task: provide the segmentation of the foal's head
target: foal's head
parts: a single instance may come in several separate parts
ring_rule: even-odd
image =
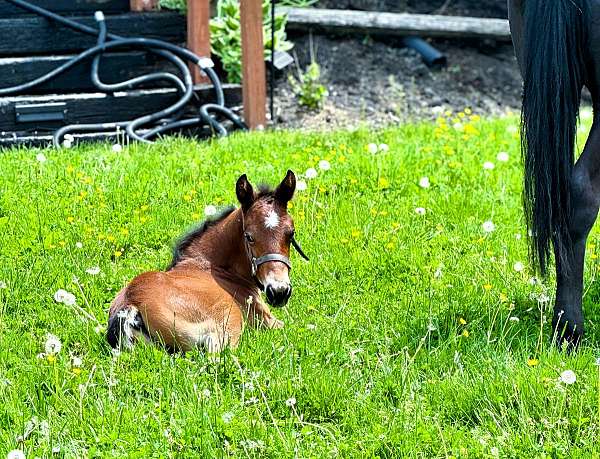
[[[293,221],[287,210],[288,202],[292,199],[296,185],[296,179],[293,171],[288,171],[286,176],[274,191],[264,191],[256,192],[248,180],[245,174],[238,179],[236,186],[236,193],[242,209],[243,219],[244,243],[251,266],[253,275],[258,284],[264,289],[267,300],[273,306],[284,306],[291,296],[292,290],[289,275],[291,265],[289,259],[290,247],[291,243],[300,251],[301,255],[305,257],[294,238],[294,226]]]

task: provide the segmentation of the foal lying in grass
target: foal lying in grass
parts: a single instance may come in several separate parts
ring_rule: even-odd
[[[202,226],[183,237],[176,247],[170,267],[164,272],[147,272],[138,276],[117,295],[110,308],[107,339],[111,346],[130,348],[139,337],[163,344],[169,349],[186,351],[200,346],[210,352],[220,352],[225,346],[237,347],[243,328],[244,318],[252,325],[273,328],[283,328],[283,322],[275,318],[261,296],[262,289],[269,304],[276,307],[285,306],[291,295],[292,289],[289,277],[291,266],[289,259],[290,244],[297,248],[301,255],[306,258],[294,237],[293,221],[287,210],[287,203],[292,199],[296,185],[295,175],[290,170],[276,189],[255,191],[245,175],[238,178],[236,192],[241,208],[228,210],[215,220],[205,222]]]

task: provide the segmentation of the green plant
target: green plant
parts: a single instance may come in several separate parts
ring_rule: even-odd
[[[160,0],[159,3],[159,7],[162,8],[175,10],[179,10],[183,12],[185,12],[187,8],[187,4],[186,0]]]
[[[241,71],[241,33],[239,0],[219,0],[217,6],[217,16],[210,21],[212,52],[220,58],[222,65],[228,76],[228,81],[234,83],[240,82],[242,78]],[[274,39],[275,51],[287,51],[294,47],[292,43],[286,40],[285,28],[288,17],[284,14],[276,14]],[[271,37],[270,2],[266,0],[263,4],[263,32],[265,52],[265,57],[270,57]]]
[[[321,108],[328,94],[326,87],[321,82],[321,71],[320,66],[315,59],[311,40],[311,62],[303,73],[296,61],[298,76],[294,77],[291,73],[288,78],[293,91],[297,96],[301,105],[313,110]]]

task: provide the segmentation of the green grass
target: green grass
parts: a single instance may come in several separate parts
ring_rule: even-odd
[[[551,305],[539,301],[553,290],[530,282],[523,224],[520,207],[521,172],[514,117],[499,120],[463,122],[466,132],[428,123],[374,132],[311,134],[295,132],[257,133],[209,142],[170,140],[151,146],[134,145],[114,153],[109,144],[45,152],[47,162],[37,162],[35,149],[8,150],[0,154],[0,280],[7,284],[0,294],[0,456],[18,447],[30,457],[247,457],[352,458],[511,457],[551,458],[600,457],[600,374],[595,362],[600,355],[600,323],[597,245],[600,236],[594,231],[588,248],[585,305],[588,334],[583,348],[570,357],[549,346]],[[292,210],[299,239],[312,260],[307,264],[294,254],[294,295],[286,308],[274,312],[287,326],[277,331],[245,330],[240,347],[214,361],[199,352],[177,357],[143,344],[114,358],[97,325],[106,323],[108,305],[118,290],[139,272],[166,267],[175,238],[202,218],[205,206],[234,204],[234,181],[246,171],[253,183],[281,181],[288,167],[301,174],[324,158],[332,167],[308,182],[308,190],[297,193]],[[63,346],[56,359],[40,358],[48,332],[59,337]],[[77,307],[54,302],[53,295],[61,287],[77,295]],[[557,380],[564,370],[574,370],[578,380],[570,386]],[[370,142],[389,144],[389,152],[367,153]],[[81,373],[72,370],[71,356],[82,358]],[[430,177],[431,187],[424,189],[417,184],[422,176]],[[482,223],[493,220],[495,231],[484,233]],[[495,160],[499,151],[509,152],[509,162]],[[93,265],[102,268],[97,276],[85,273]],[[493,171],[482,168],[486,160],[495,163]],[[513,269],[516,262],[525,263],[524,272]],[[417,206],[427,209],[425,216],[415,213]],[[38,426],[29,430],[33,416]]]

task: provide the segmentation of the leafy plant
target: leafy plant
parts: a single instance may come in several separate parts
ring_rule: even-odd
[[[212,52],[219,57],[228,76],[228,81],[234,83],[240,82],[242,77],[241,60],[241,33],[239,0],[219,0],[217,4],[217,16],[210,21],[211,43]],[[286,40],[285,28],[288,17],[284,14],[276,14],[274,39],[275,51],[287,51],[294,47],[292,43]],[[271,37],[270,2],[266,0],[263,4],[263,38],[265,50],[265,57],[270,57]]]
[[[310,47],[311,55],[311,62],[303,73],[296,60],[296,64],[298,75],[296,78],[291,73],[288,78],[293,91],[297,96],[301,105],[313,110],[321,108],[328,94],[326,87],[321,82],[321,69],[315,58],[315,53],[311,36],[311,43]]]

